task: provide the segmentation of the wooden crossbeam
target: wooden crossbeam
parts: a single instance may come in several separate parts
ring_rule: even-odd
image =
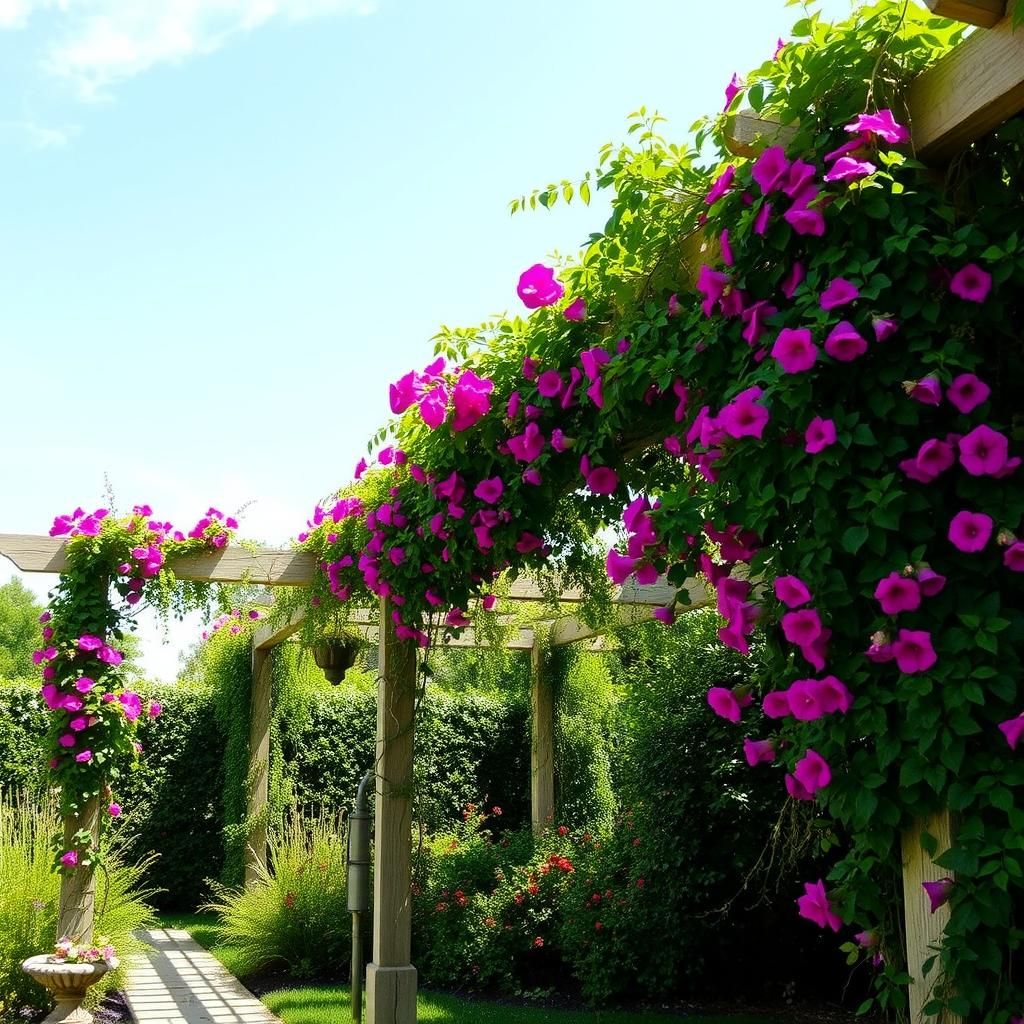
[[[1006,15],[1006,0],[923,0],[934,15],[986,28],[994,27]]]
[[[914,80],[908,94],[913,142],[919,158],[932,162],[947,160],[1024,109],[1024,30],[1013,31],[1010,4],[1007,12],[992,28],[974,33]]]
[[[785,147],[791,142],[798,129],[795,124],[783,125],[774,119],[761,117],[752,109],[743,109],[728,118],[724,142],[727,150],[735,156],[753,157],[771,145],[781,145]]]

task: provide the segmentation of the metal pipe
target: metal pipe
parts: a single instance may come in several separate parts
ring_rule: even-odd
[[[358,787],[354,807],[348,819],[347,894],[347,906],[352,915],[351,992],[353,1021],[359,1024],[362,1018],[363,959],[362,938],[362,914],[369,910],[370,834],[369,785],[376,777],[373,769],[365,774]]]

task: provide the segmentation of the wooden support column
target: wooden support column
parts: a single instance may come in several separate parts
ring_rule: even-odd
[[[925,4],[935,15],[987,28],[993,27],[1005,16],[1006,0],[924,0]]]
[[[413,746],[416,685],[416,647],[410,642],[397,639],[389,601],[382,598],[380,620],[376,774],[373,934],[373,960],[366,969],[367,1024],[416,1024],[417,971],[411,963],[411,887]]]
[[[250,707],[249,769],[247,775],[247,819],[253,823],[247,839],[244,856],[246,885],[253,883],[265,874],[267,866],[267,821],[266,816],[269,796],[270,727],[272,695],[272,677],[271,650],[254,647],[252,654],[252,683]]]
[[[91,868],[80,867],[62,875],[60,888],[57,939],[67,937],[76,942],[90,943],[93,935],[95,900],[95,871]],[[99,797],[95,796],[88,801],[78,814],[67,816],[64,821],[64,837],[65,849],[71,849],[74,844],[74,834],[81,830],[91,832],[93,849],[99,844]]]
[[[950,872],[937,866],[921,845],[921,834],[927,832],[937,840],[937,854],[948,850],[952,844],[951,818],[947,810],[918,821],[902,838],[904,911],[906,935],[908,972],[913,980],[909,990],[910,1024],[960,1024],[962,1017],[948,1013],[934,1017],[923,1014],[923,1007],[931,998],[932,991],[941,975],[934,966],[926,978],[923,974],[923,963],[934,955],[943,935],[950,913],[948,905],[939,908],[935,913],[931,912],[929,899],[922,887],[922,882],[933,881],[952,876]]]
[[[553,821],[555,808],[554,797],[554,709],[553,690],[547,669],[544,649],[536,639],[531,654],[531,819],[534,832],[539,833]]]

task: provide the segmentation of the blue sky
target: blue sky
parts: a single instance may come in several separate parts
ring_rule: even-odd
[[[317,499],[348,480],[370,434],[388,418],[387,384],[430,359],[429,340],[440,324],[467,324],[516,306],[515,285],[520,270],[555,250],[569,252],[604,222],[605,203],[508,216],[510,197],[592,167],[600,144],[623,137],[626,115],[643,103],[669,117],[668,136],[682,138],[696,116],[719,109],[728,77],[763,61],[803,11],[780,0],[729,0],[718,5],[676,0],[205,0],[0,0],[0,352],[1,532],[45,533],[55,514],[101,503],[106,474],[122,509],[143,501],[177,524],[193,520],[211,504],[230,512],[244,505],[243,535],[276,544],[295,536]],[[145,664],[154,677],[173,678],[179,650],[197,635],[195,622],[171,630],[169,645],[150,627]],[[822,0],[809,6],[831,17],[847,14],[848,0]],[[25,580],[43,595],[51,580]],[[15,574],[0,561],[0,583]]]

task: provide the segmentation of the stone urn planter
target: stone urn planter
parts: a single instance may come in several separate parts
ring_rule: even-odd
[[[112,968],[103,960],[92,963],[69,963],[54,959],[49,955],[37,955],[22,962],[22,969],[38,983],[50,991],[56,1000],[56,1007],[45,1019],[44,1024],[92,1024],[93,1016],[80,1006],[88,989]]]

